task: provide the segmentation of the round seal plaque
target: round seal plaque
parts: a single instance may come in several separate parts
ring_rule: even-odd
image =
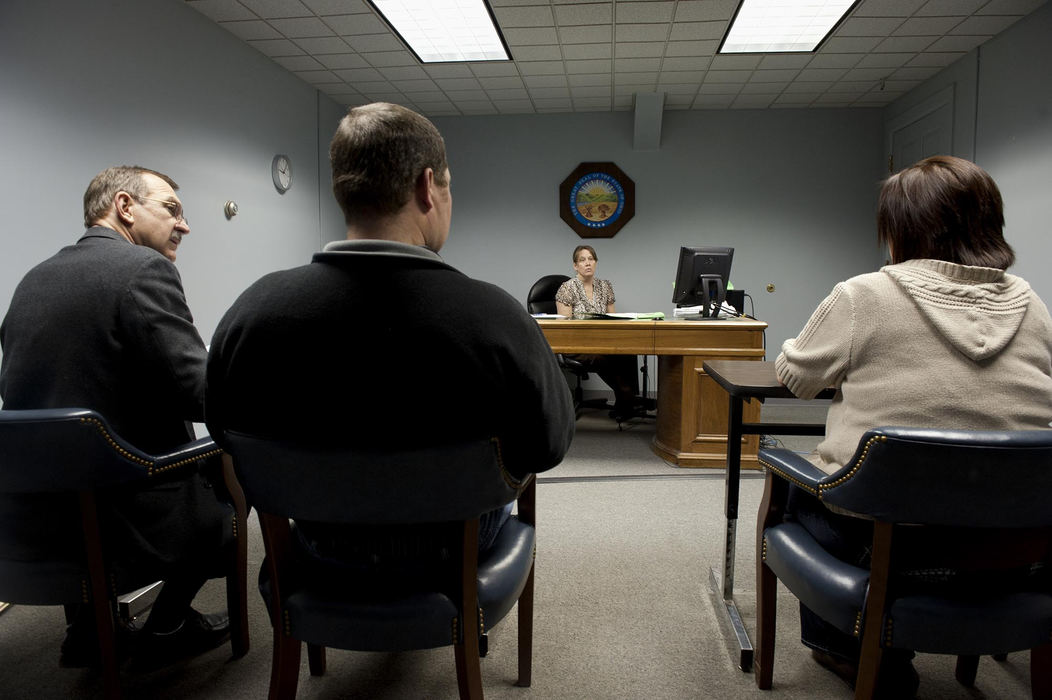
[[[581,163],[560,185],[560,217],[583,238],[611,238],[634,216],[634,183],[614,163]]]

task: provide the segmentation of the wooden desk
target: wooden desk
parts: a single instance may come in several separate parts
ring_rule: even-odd
[[[764,356],[763,341],[764,322],[745,319],[709,321],[648,321],[537,319],[554,352],[565,353],[657,355],[658,361],[657,431],[651,448],[661,458],[683,467],[722,467],[726,465],[728,428],[725,393],[704,371],[703,362],[710,360],[762,360]],[[750,436],[741,447],[739,464],[747,468],[757,468],[756,455],[759,437]],[[745,408],[749,420],[759,419],[759,407],[758,403]]]
[[[729,629],[737,643],[738,665],[745,672],[752,670],[753,648],[733,597],[736,540],[736,522],[738,517],[739,485],[742,454],[735,447],[741,445],[743,436],[767,434],[782,435],[824,435],[825,424],[796,424],[756,422],[746,409],[767,398],[795,398],[793,394],[777,380],[774,362],[747,362],[714,360],[703,364],[708,377],[729,395],[728,414],[729,448],[726,453],[726,470],[725,507],[726,523],[724,557],[722,572],[712,569],[710,582],[713,591],[722,602],[724,615],[716,615]],[[831,398],[834,394],[833,389],[826,389],[815,398]]]

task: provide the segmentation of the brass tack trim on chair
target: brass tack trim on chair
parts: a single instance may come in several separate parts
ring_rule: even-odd
[[[886,621],[885,626],[885,633],[883,642],[883,646],[887,647],[891,646],[892,635],[893,631],[893,622],[889,615]]]
[[[777,474],[779,477],[784,479],[803,489],[813,495],[820,496],[817,490],[811,486],[793,477],[789,474],[779,469],[773,465],[760,458],[758,460],[760,465]]]
[[[82,577],[80,581],[81,585],[82,597],[82,603],[85,604],[89,603],[90,599],[89,594],[88,583],[86,579]]]
[[[283,631],[286,636],[291,636],[291,628],[289,611],[286,608],[283,612]]]
[[[859,637],[861,633],[862,616],[862,612],[860,609],[856,614],[855,623],[853,629],[853,633],[855,637]]]
[[[765,535],[762,539],[761,556],[761,561],[766,561],[767,547],[767,538]]]
[[[99,420],[89,417],[81,417],[79,422],[90,424],[94,426],[113,449],[125,458],[138,464],[151,468],[153,467],[153,463],[142,459],[132,454],[120,446],[110,434]]]
[[[835,481],[827,484],[819,486],[819,497],[821,498],[824,492],[841,484],[852,478],[866,458],[870,449],[876,442],[887,442],[887,436],[883,435],[878,435],[870,438],[865,444],[859,457],[851,468],[851,470]]]
[[[456,645],[458,641],[458,617],[454,617],[452,620],[451,630],[452,634],[452,644]]]
[[[158,468],[152,465],[148,473],[152,475],[156,473],[162,473],[166,471],[180,467],[189,463],[204,459],[207,459],[217,455],[222,454],[222,449],[217,448],[191,458],[184,459]]]
[[[479,630],[479,634],[483,635],[485,631],[484,624],[484,615],[483,611],[480,606],[478,609]]]

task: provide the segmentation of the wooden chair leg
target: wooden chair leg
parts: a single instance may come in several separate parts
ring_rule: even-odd
[[[279,626],[275,626],[274,633],[274,641],[269,696],[269,700],[294,700],[296,695],[301,654],[301,644],[300,640],[284,635]]]
[[[308,661],[310,672],[312,676],[321,676],[325,674],[326,670],[326,648],[321,645],[311,643],[307,643]]]
[[[969,688],[974,686],[978,666],[980,657],[977,655],[958,655],[955,668],[955,677],[959,683]]]
[[[869,591],[866,602],[864,626],[858,674],[856,681],[855,694],[856,700],[872,700],[876,693],[883,648],[881,643],[883,614],[887,598],[891,552],[893,535],[893,527],[891,523],[875,522],[874,529]]]
[[[247,582],[248,578],[247,569],[248,510],[244,494],[236,478],[232,461],[229,455],[224,454],[222,458],[222,475],[225,487],[233,503],[234,511],[233,523],[235,543],[228,566],[226,582],[227,594],[227,603],[231,624],[231,642],[233,658],[242,658],[249,650],[249,628],[248,623]]]
[[[1031,650],[1031,662],[1030,669],[1032,692],[1032,699],[1037,700],[1052,700],[1052,643],[1047,643]]]
[[[516,685],[520,687],[529,687],[532,682],[532,662],[533,628],[534,576],[535,566],[532,566],[523,591],[518,600],[518,679]]]
[[[88,581],[99,647],[105,697],[109,700],[118,700],[122,696],[120,683],[118,659],[116,645],[115,612],[109,597],[98,519],[97,503],[93,492],[87,491],[79,493],[84,541],[88,564],[89,581]]]
[[[483,694],[481,679],[481,669],[478,644],[478,634],[477,629],[478,623],[477,614],[466,617],[475,618],[473,622],[469,619],[465,620],[465,627],[462,640],[454,645],[455,657],[459,694],[460,700],[482,700]]]
[[[759,556],[757,562],[757,642],[754,660],[754,670],[757,687],[763,690],[771,690],[773,679],[773,667],[775,652],[775,639],[777,600],[777,578]]]

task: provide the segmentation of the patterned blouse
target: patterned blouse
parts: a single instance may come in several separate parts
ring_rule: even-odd
[[[609,281],[593,277],[593,297],[590,301],[586,295],[583,284],[578,277],[572,277],[561,285],[555,296],[556,301],[571,307],[572,315],[595,313],[596,314],[606,313],[608,305],[615,303],[614,289]]]

